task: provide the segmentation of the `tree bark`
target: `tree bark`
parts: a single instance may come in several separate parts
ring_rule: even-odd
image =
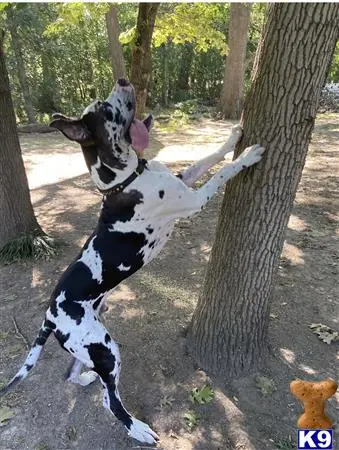
[[[0,28],[0,139],[1,143],[0,150],[0,215],[1,219],[0,238],[0,249],[9,242],[22,234],[41,234],[42,231],[35,218],[30,198],[29,189],[17,133],[15,117],[10,91],[9,81],[5,63],[5,58],[3,48],[3,32]]]
[[[114,5],[112,5],[109,10],[106,14],[106,23],[109,43],[109,47],[111,56],[112,67],[113,77],[115,81],[120,78],[126,78],[126,69],[121,45],[119,39],[120,32],[117,14],[117,7]]]
[[[224,118],[231,119],[239,119],[242,111],[244,99],[244,90],[243,90],[245,66],[246,48],[249,23],[252,4],[231,3],[230,12],[230,18],[228,39],[229,51],[226,60],[224,82],[220,100],[220,109]]]
[[[161,46],[162,72],[162,106],[166,108],[168,107],[169,101],[168,103],[169,91],[169,76],[168,57],[168,53],[169,43],[167,42]]]
[[[190,88],[189,84],[189,80],[194,53],[193,44],[186,42],[182,47],[182,51],[180,63],[180,67],[177,84],[177,88],[178,92],[177,97],[180,101],[185,100],[189,97],[189,92]]]
[[[304,164],[316,114],[317,106],[338,36],[339,4],[276,3],[270,6],[266,25],[260,42],[257,68],[243,113],[244,136],[236,152],[251,144],[258,142],[266,148],[263,160],[256,166],[241,173],[227,184],[215,240],[202,291],[191,324],[188,336],[188,343],[199,365],[212,372],[231,376],[256,368],[265,353],[273,279],[282,249],[286,229]]]
[[[36,123],[36,119],[31,96],[28,82],[25,67],[20,40],[18,33],[12,6],[11,5],[7,7],[7,19],[8,27],[10,32],[13,51],[15,56],[18,76],[22,94],[24,101],[24,107],[27,117],[29,123]]]
[[[152,38],[156,16],[159,5],[159,3],[139,3],[139,7],[136,32],[135,42],[132,55],[131,78],[131,81],[135,88],[137,103],[137,110],[136,114],[139,119],[141,119],[146,110],[147,93],[151,75],[152,68],[151,47]]]

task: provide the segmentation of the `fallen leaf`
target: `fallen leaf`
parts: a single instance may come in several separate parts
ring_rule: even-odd
[[[339,340],[339,333],[326,325],[319,323],[312,323],[308,326],[313,332],[313,333],[317,335],[320,340],[325,343],[330,344]]]
[[[263,395],[270,395],[277,390],[276,384],[275,384],[274,380],[269,378],[265,376],[259,376],[255,378],[256,385],[261,391]]]
[[[209,386],[208,385],[204,385],[201,389],[195,388],[190,392],[189,397],[190,401],[194,404],[206,404],[210,403],[213,399],[214,397],[214,393],[213,389]]]
[[[8,420],[14,416],[14,412],[8,407],[6,406],[4,406],[0,408],[0,426],[3,426],[7,424]]]

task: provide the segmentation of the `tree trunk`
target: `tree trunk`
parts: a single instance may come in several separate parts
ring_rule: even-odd
[[[168,56],[168,51],[169,43],[167,42],[161,46],[162,72],[162,106],[167,108],[169,103],[168,104],[169,86],[169,77]]]
[[[177,84],[177,90],[178,92],[177,97],[180,101],[185,100],[189,97],[189,92],[190,88],[189,83],[189,77],[191,72],[191,68],[194,54],[194,49],[192,43],[187,42],[182,46],[182,50],[180,63],[180,67]]]
[[[26,74],[24,60],[19,36],[17,31],[17,27],[13,11],[12,6],[8,6],[7,9],[7,19],[8,26],[11,36],[12,46],[16,61],[17,71],[22,94],[24,101],[24,107],[27,117],[29,123],[35,123],[36,121],[33,105],[28,82]]]
[[[140,120],[145,112],[147,97],[147,93],[152,69],[151,46],[152,38],[156,16],[159,5],[159,3],[139,3],[139,9],[137,22],[135,42],[132,55],[131,77],[131,81],[135,88],[137,103],[137,116]]]
[[[259,54],[257,68],[243,113],[244,136],[236,151],[257,142],[267,148],[263,159],[257,166],[241,173],[227,184],[215,240],[202,291],[191,324],[188,336],[188,343],[200,366],[212,372],[224,375],[234,375],[256,368],[265,352],[273,278],[283,246],[285,232],[304,164],[322,87],[325,81],[338,35],[339,4],[276,3],[270,7],[267,21],[258,50]]]
[[[120,32],[117,14],[117,7],[114,5],[112,5],[109,10],[106,14],[106,23],[109,43],[109,47],[111,56],[112,65],[113,77],[115,81],[120,78],[126,78],[126,69],[121,45],[119,39]]]
[[[0,28],[0,139],[1,143],[0,150],[0,215],[1,219],[0,238],[0,249],[9,242],[17,237],[21,234],[40,234],[42,232],[36,220],[31,203],[28,185],[19,142],[17,132],[14,111],[10,92],[9,81],[5,63],[5,59],[3,49],[3,33]]]
[[[42,79],[39,87],[38,106],[38,110],[43,113],[47,113],[50,114],[54,112],[60,111],[62,109],[58,106],[60,103],[60,97],[57,80],[56,79],[56,74],[54,56],[50,49],[49,49],[48,45],[41,45],[41,63]]]
[[[220,109],[224,118],[231,119],[239,119],[243,107],[244,97],[243,85],[244,81],[245,63],[246,49],[249,21],[252,4],[231,3],[230,12],[230,18],[228,39],[229,51],[226,61],[225,70],[224,82],[220,100]]]

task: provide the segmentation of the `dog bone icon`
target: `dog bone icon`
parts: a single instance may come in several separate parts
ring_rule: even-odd
[[[297,379],[290,383],[290,389],[294,396],[303,403],[304,409],[304,413],[299,418],[297,422],[298,428],[309,429],[327,429],[331,428],[333,424],[331,419],[325,415],[325,408],[326,400],[333,396],[337,389],[338,385],[334,380],[328,379],[318,382],[310,382]]]

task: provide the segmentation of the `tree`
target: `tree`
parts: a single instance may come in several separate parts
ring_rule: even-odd
[[[34,215],[33,209],[31,204],[27,180],[17,133],[15,117],[10,92],[9,81],[5,64],[5,58],[3,50],[3,43],[4,33],[0,29],[0,124],[1,148],[0,167],[0,214],[2,218],[1,222],[0,239],[0,249],[20,234],[37,233],[41,233],[41,230]]]
[[[6,11],[7,9],[7,21],[11,36],[12,45],[16,60],[17,71],[21,89],[24,101],[24,105],[27,118],[29,123],[35,123],[36,121],[31,95],[27,78],[21,44],[20,39],[17,28],[17,24],[15,18],[15,6],[12,5],[8,5]]]
[[[110,9],[106,14],[106,22],[108,38],[110,47],[110,51],[112,63],[113,76],[115,80],[122,78],[126,78],[126,71],[124,59],[121,45],[119,39],[119,26],[117,14],[117,8],[115,5],[111,5]]]
[[[159,3],[139,3],[139,8],[134,46],[132,56],[131,77],[131,81],[135,88],[137,103],[137,117],[142,118],[145,111],[147,98],[147,92],[150,80],[152,69],[152,59],[151,50],[152,36]]]
[[[251,88],[246,101],[242,119],[244,134],[235,154],[252,143],[258,142],[266,148],[263,160],[255,167],[240,174],[227,185],[218,224],[216,237],[201,294],[188,332],[188,344],[199,365],[205,369],[218,374],[234,375],[256,367],[265,355],[268,324],[274,273],[278,263],[284,240],[284,235],[303,168],[315,118],[317,106],[338,36],[339,4],[276,3],[270,6],[266,23],[261,40]]]
[[[185,100],[188,96],[189,90],[190,89],[189,82],[189,77],[191,69],[192,62],[194,54],[193,45],[187,42],[182,46],[182,52],[180,62],[180,66],[177,83],[177,89],[181,98]]]
[[[10,91],[9,80],[5,63],[5,58],[3,48],[4,32],[0,28],[0,137],[1,141],[0,152],[0,214],[1,218],[0,239],[0,259],[5,262],[11,262],[17,259],[32,257],[51,256],[56,253],[55,242],[43,233],[35,217],[30,198],[29,190],[17,132],[15,116]]]
[[[231,119],[239,119],[243,107],[244,95],[244,83],[245,63],[247,39],[251,8],[252,4],[232,3],[230,10],[230,18],[228,40],[229,52],[226,60],[224,82],[220,100],[220,109],[224,118]]]

